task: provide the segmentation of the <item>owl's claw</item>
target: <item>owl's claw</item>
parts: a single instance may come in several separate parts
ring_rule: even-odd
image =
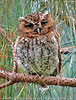
[[[40,90],[43,91],[50,89],[49,88],[49,86],[43,87],[42,86],[38,84],[39,85],[37,85]]]

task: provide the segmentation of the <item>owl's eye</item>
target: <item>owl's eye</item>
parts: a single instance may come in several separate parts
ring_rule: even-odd
[[[27,23],[29,24],[23,25],[28,28],[34,27],[33,26],[33,24],[31,23]]]
[[[42,25],[46,24],[47,22],[48,24],[48,20],[43,19],[41,22]]]

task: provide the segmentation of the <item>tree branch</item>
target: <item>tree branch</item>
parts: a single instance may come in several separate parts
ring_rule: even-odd
[[[35,75],[31,75],[23,74],[12,72],[8,72],[0,70],[0,77],[5,79],[10,80],[8,82],[3,85],[0,85],[0,89],[6,86],[8,86],[15,83],[22,82],[32,83],[39,84],[43,84],[44,83],[48,85],[54,85],[63,86],[67,86],[76,87],[76,79],[72,78],[66,78],[56,77],[50,76],[40,77]]]

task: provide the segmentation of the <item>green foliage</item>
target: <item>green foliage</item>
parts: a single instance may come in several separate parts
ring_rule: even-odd
[[[76,78],[76,56],[75,52],[76,40],[76,28],[75,24],[76,14],[76,0],[46,0],[46,2],[41,2],[45,0],[0,0],[0,23],[1,27],[5,29],[10,37],[11,38],[15,41],[17,35],[16,32],[17,21],[19,17],[24,16],[33,12],[38,11],[42,11],[43,13],[47,10],[48,10],[56,24],[57,29],[60,34],[60,41],[61,49],[67,49],[72,50],[72,54],[62,55],[62,74],[61,72],[62,77],[75,78]],[[34,84],[27,84],[23,90],[21,91],[22,87],[23,89],[23,85],[22,83],[18,83],[8,87],[4,88],[0,90],[0,97],[3,100],[6,98],[10,99],[11,100],[16,98],[17,96],[17,100],[18,100],[21,98],[25,100],[31,99],[32,100],[48,100],[53,99],[51,100],[58,99],[60,100],[65,99],[75,100],[76,96],[75,97],[76,88],[66,87],[55,86],[51,86],[50,85],[49,90],[45,91],[40,91],[38,87]],[[7,40],[0,35],[0,69],[8,71],[12,71],[12,57],[10,44],[6,41]],[[6,80],[0,79],[0,84],[2,84],[6,82]],[[14,26],[14,30],[13,32],[13,28]]]

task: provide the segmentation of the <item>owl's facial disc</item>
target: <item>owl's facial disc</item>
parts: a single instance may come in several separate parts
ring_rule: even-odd
[[[34,13],[33,13],[24,17],[20,17],[18,21],[18,29],[17,27],[18,32],[25,33],[31,33],[34,34],[32,33],[39,34],[45,34],[49,32],[50,32],[52,25],[53,27],[53,22],[51,18],[50,14],[43,14],[40,12],[36,12]]]

